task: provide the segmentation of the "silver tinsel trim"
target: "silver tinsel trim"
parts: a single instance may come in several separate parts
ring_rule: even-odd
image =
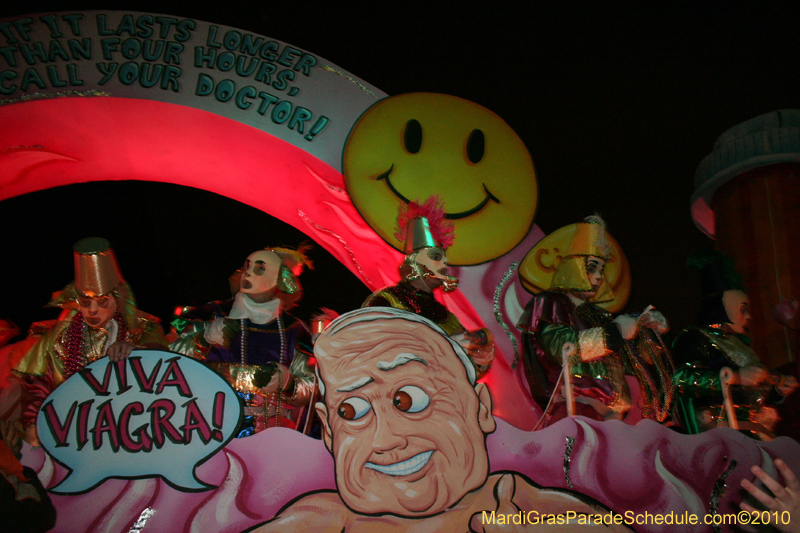
[[[517,341],[507,324],[503,320],[500,307],[500,299],[502,290],[515,271],[517,266],[517,262],[512,262],[494,292],[493,304],[494,314],[496,321],[506,333],[510,340],[514,351],[514,357],[510,368],[515,369],[519,361],[519,350]]]
[[[712,515],[717,515],[720,502],[726,490],[727,486],[725,481],[727,478],[737,466],[737,461],[732,459],[728,467],[718,478],[713,488],[709,504],[709,513]],[[715,533],[719,533],[720,529],[719,525],[713,525],[713,529]]]
[[[570,476],[570,472],[571,456],[573,449],[575,437],[571,436],[566,436],[566,442],[565,449],[563,466],[566,483],[569,488],[572,489],[574,488],[571,481]]]

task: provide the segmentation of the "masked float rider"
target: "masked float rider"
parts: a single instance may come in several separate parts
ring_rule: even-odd
[[[29,347],[14,368],[14,373],[21,378],[31,400],[24,409],[21,420],[28,440],[33,443],[38,442],[35,432],[38,412],[45,398],[60,384],[88,364],[104,356],[113,361],[124,359],[136,348],[166,349],[167,343],[158,319],[137,309],[130,287],[123,279],[113,251],[107,240],[100,238],[85,238],[74,245],[75,280],[62,291],[54,294],[48,307],[60,307],[65,311],[49,330],[38,323],[31,330],[41,332],[20,343],[20,347]]]
[[[612,288],[605,278],[605,266],[612,254],[604,221],[598,216],[591,216],[576,225],[567,252],[556,267],[549,290],[536,295],[528,303],[518,325],[527,338],[525,364],[545,371],[549,395],[555,393],[551,407],[545,414],[544,425],[548,425],[567,415],[564,395],[557,390],[561,379],[563,349],[569,353],[569,366],[577,414],[600,420],[621,419],[631,409],[631,396],[624,374],[634,374],[640,383],[642,391],[639,401],[643,409],[643,416],[663,421],[668,416],[671,393],[664,392],[670,385],[670,375],[662,360],[661,347],[639,335],[641,328],[647,327],[662,333],[668,330],[663,314],[651,309],[637,318],[622,314],[615,318],[597,304],[614,300]],[[651,377],[652,367],[656,367],[657,379]]]
[[[731,259],[713,250],[697,250],[687,261],[688,266],[700,270],[702,291],[705,295],[694,326],[690,326],[679,334],[673,345],[673,353],[679,366],[674,378],[677,393],[676,414],[685,433],[694,434],[722,425],[729,425],[725,420],[720,372],[724,367],[731,370],[732,399],[740,428],[758,438],[767,440],[773,437],[772,432],[780,419],[774,405],[779,404],[797,389],[798,383],[794,377],[770,372],[749,345],[747,334],[751,322],[750,303],[740,276],[735,270]]]
[[[298,278],[304,267],[311,267],[311,263],[301,250],[271,248],[254,252],[248,256],[241,271],[233,276],[238,279],[235,298],[224,302],[214,302],[198,308],[182,308],[173,323],[175,330],[171,335],[171,349],[203,360],[228,380],[245,402],[245,419],[238,436],[249,436],[268,427],[296,428],[303,411],[312,399],[315,387],[314,370],[308,365],[311,349],[310,334],[305,324],[286,312],[297,304],[303,293]],[[260,378],[256,374],[268,368],[273,372],[270,378]],[[269,379],[266,385],[258,386],[259,379]]]
[[[404,243],[405,258],[399,269],[401,280],[397,285],[387,287],[370,295],[361,307],[391,307],[414,312],[434,322],[452,338],[464,347],[477,369],[479,377],[487,371],[494,357],[494,349],[491,334],[486,328],[468,332],[450,311],[433,296],[437,288],[449,293],[457,288],[458,279],[447,274],[448,266],[446,248],[452,245],[454,238],[454,227],[444,219],[444,209],[440,206],[436,197],[431,197],[422,205],[412,201],[400,210],[395,237]]]

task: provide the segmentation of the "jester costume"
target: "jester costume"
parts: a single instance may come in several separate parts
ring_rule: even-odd
[[[596,304],[613,300],[614,296],[609,284],[603,277],[599,287],[593,287],[587,273],[589,257],[606,261],[610,254],[604,225],[599,217],[590,217],[591,222],[576,224],[569,249],[556,268],[550,290],[535,295],[528,303],[517,325],[523,333],[525,352],[524,363],[532,394],[538,399],[552,397],[558,390],[562,368],[562,351],[566,345],[575,347],[568,363],[578,414],[602,420],[609,417],[620,418],[630,410],[633,401],[624,375],[633,374],[641,385],[640,403],[643,417],[664,421],[669,413],[672,391],[670,378],[673,367],[669,353],[656,333],[646,328],[639,329],[637,338],[625,340],[610,313]],[[566,415],[564,407],[556,402],[544,416],[546,426]],[[577,294],[594,292],[589,299],[579,298]]]
[[[38,411],[45,398],[64,381],[85,366],[107,355],[108,347],[117,342],[125,342],[141,348],[166,349],[167,343],[158,319],[137,309],[130,288],[121,277],[113,252],[105,239],[90,238],[77,242],[74,250],[76,279],[62,291],[55,294],[48,307],[61,307],[64,311],[57,322],[33,324],[29,338],[12,347],[12,351],[24,351],[14,367],[14,373],[23,380],[31,399],[22,414],[22,423],[26,428],[35,425]],[[94,297],[113,298],[117,310],[106,323],[99,326],[89,325],[81,311],[80,298]]]
[[[297,428],[305,411],[310,416],[310,403],[315,394],[315,376],[310,361],[312,351],[310,332],[303,322],[290,315],[285,308],[295,303],[302,293],[292,268],[299,274],[298,262],[293,260],[300,252],[281,249],[273,249],[265,251],[280,256],[281,265],[277,280],[278,294],[267,302],[256,302],[246,293],[238,291],[233,299],[223,302],[215,302],[196,308],[184,307],[172,322],[174,329],[170,336],[172,350],[200,359],[224,377],[235,388],[245,405],[245,418],[238,432],[239,437],[249,436],[268,427],[282,427]],[[266,394],[260,389],[267,383],[259,383],[259,374],[276,368],[270,364],[279,365],[276,370],[281,380],[287,384],[275,393]],[[244,272],[240,271],[233,276],[240,277]],[[291,376],[283,376],[284,368]]]
[[[464,331],[463,327],[454,314],[449,311],[445,306],[437,301],[431,293],[414,288],[405,280],[396,285],[388,287],[374,293],[366,299],[362,307],[392,307],[416,313],[434,322],[450,336]]]
[[[552,394],[561,373],[562,347],[565,343],[571,343],[578,348],[570,360],[573,387],[576,395],[595,399],[616,413],[625,413],[630,409],[631,403],[630,393],[624,376],[625,367],[621,354],[623,340],[609,313],[593,303],[576,301],[567,294],[555,292],[543,292],[535,296],[527,305],[519,323],[524,332],[533,335],[533,355],[545,370],[548,386],[547,395]]]
[[[713,427],[724,417],[720,371],[726,367],[736,371],[747,366],[765,367],[758,357],[746,343],[747,339],[727,332],[719,325],[705,326],[692,326],[681,332],[674,342],[673,351],[679,366],[674,378],[678,395],[676,402],[677,415],[685,431],[690,434],[696,434]],[[767,383],[761,386],[749,387],[733,386],[733,402],[737,406],[736,413],[742,429],[755,429],[757,433],[770,434],[779,420],[776,409],[770,405],[783,400],[774,390],[772,384]],[[766,432],[761,429],[741,422],[749,422],[762,425]]]
[[[416,313],[435,323],[464,346],[480,377],[488,370],[495,353],[491,335],[487,328],[468,332],[450,311],[434,297],[433,291],[440,287],[446,292],[454,291],[459,280],[446,274],[447,262],[445,249],[453,244],[453,226],[445,221],[443,208],[437,197],[432,196],[423,205],[413,202],[400,208],[395,237],[404,243],[405,259],[400,268],[401,282],[375,292],[366,299],[361,307],[392,307]]]
[[[723,424],[726,416],[720,373],[724,367],[736,372],[748,367],[769,371],[749,345],[749,339],[742,333],[736,333],[732,326],[734,310],[729,311],[724,302],[739,293],[742,302],[747,302],[741,277],[735,270],[732,260],[717,251],[700,249],[688,258],[687,265],[700,271],[702,289],[705,295],[694,326],[690,326],[679,334],[673,345],[673,353],[679,366],[674,378],[677,395],[675,406],[676,416],[685,432],[693,435]],[[750,386],[734,385],[730,387],[731,398],[740,429],[758,438],[767,440],[775,437],[773,431],[779,420],[777,410],[772,406],[783,402],[784,398],[774,387],[782,385],[787,376],[768,373],[768,381]]]

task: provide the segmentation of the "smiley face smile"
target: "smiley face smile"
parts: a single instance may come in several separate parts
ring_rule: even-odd
[[[500,205],[500,200],[493,195],[488,189],[485,184],[482,184],[485,194],[484,199],[477,205],[470,209],[456,213],[445,213],[444,219],[455,220],[465,218],[478,212],[485,207],[490,200]],[[389,178],[390,174],[394,169],[394,163],[386,172],[377,177],[376,181],[384,181],[391,192],[399,199],[406,204],[411,201],[403,195],[394,187]]]
[[[453,225],[455,240],[447,250],[451,266],[474,265],[490,261],[508,252],[522,241],[531,229],[537,205],[538,191],[533,162],[525,145],[516,133],[501,118],[482,106],[453,96],[428,93],[412,93],[385,98],[377,102],[362,115],[349,134],[342,158],[342,167],[347,193],[361,216],[382,239],[397,250],[402,252],[403,244],[395,234],[398,211],[413,201],[422,201],[434,195],[444,201],[445,219]]]

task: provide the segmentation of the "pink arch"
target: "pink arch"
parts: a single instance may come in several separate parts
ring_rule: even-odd
[[[6,147],[0,154],[0,200],[53,187],[83,182],[133,180],[164,182],[207,190],[259,209],[303,231],[337,258],[372,290],[396,283],[401,254],[382,241],[361,218],[347,195],[341,173],[309,153],[261,130],[212,113],[184,106],[147,100],[106,97],[72,97],[36,100],[0,106],[0,146]],[[500,355],[486,379],[495,400],[495,414],[523,429],[531,429],[538,415],[519,373],[512,371],[506,358]],[[482,319],[464,295],[457,291],[448,297],[448,305],[468,329],[483,327]]]

